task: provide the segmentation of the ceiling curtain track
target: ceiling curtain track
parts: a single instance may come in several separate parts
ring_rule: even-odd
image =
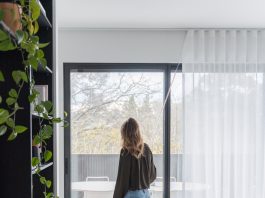
[[[265,198],[265,120],[265,38],[265,30],[189,30],[184,44],[182,62],[183,82],[183,127],[183,154],[182,169],[184,185],[182,195],[189,198]]]

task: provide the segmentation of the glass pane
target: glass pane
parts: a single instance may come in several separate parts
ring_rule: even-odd
[[[112,198],[117,174],[119,155],[121,145],[120,128],[123,122],[130,117],[134,117],[139,122],[144,141],[149,145],[153,152],[154,156],[154,161],[157,168],[157,174],[158,178],[163,178],[163,115],[161,111],[163,100],[163,87],[164,77],[163,72],[71,72],[71,168],[72,198],[77,198],[81,197],[88,198]],[[160,179],[154,183],[150,189],[153,197],[162,198],[162,183]]]
[[[183,182],[182,175],[182,163],[183,141],[183,135],[182,131],[183,125],[182,119],[183,115],[183,102],[182,97],[183,99],[182,78],[182,73],[178,73],[172,72],[171,76],[171,80],[173,80],[173,82],[171,90],[171,162],[170,160],[171,166],[171,179],[170,177],[171,185],[171,198],[179,198],[183,197],[182,194],[182,180]]]

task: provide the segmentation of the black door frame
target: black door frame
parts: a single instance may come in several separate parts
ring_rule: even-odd
[[[67,120],[70,124],[71,117],[70,106],[70,73],[73,72],[123,72],[133,72],[138,71],[142,72],[159,71],[164,73],[164,100],[166,99],[169,88],[170,90],[171,79],[171,75],[172,71],[182,72],[182,65],[179,63],[170,64],[168,63],[63,63],[64,71],[64,108],[68,115]],[[163,117],[163,123],[164,127],[163,132],[163,181],[163,198],[170,198],[170,117],[170,94],[166,102]],[[71,148],[70,127],[64,129],[64,192],[65,198],[71,198],[71,157]]]

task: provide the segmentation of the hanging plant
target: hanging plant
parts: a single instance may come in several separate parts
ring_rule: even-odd
[[[47,140],[51,138],[53,133],[52,125],[55,124],[62,123],[65,128],[69,124],[63,119],[58,117],[54,117],[54,108],[51,101],[35,102],[40,93],[34,88],[35,82],[34,77],[30,76],[30,70],[32,69],[37,72],[40,64],[45,70],[47,66],[47,63],[44,52],[42,49],[49,45],[49,43],[40,43],[39,38],[37,35],[39,28],[38,19],[40,15],[40,8],[38,2],[35,0],[20,0],[16,2],[14,1],[10,3],[0,3],[0,21],[2,26],[7,26],[3,29],[0,29],[0,51],[6,51],[17,50],[21,53],[23,69],[12,71],[12,77],[16,85],[16,86],[9,90],[8,97],[4,98],[0,95],[0,137],[8,133],[8,141],[12,141],[20,135],[29,129],[25,126],[16,124],[16,115],[18,111],[23,111],[23,106],[18,102],[22,90],[25,85],[29,86],[30,92],[28,99],[29,103],[33,105],[35,113],[37,111],[39,122],[39,132],[34,136],[33,145],[37,145],[44,151],[42,160],[37,157],[32,157],[32,167],[37,167],[35,172],[39,177],[40,182],[44,187],[44,191],[43,193],[45,198],[52,198],[56,196],[53,193],[48,191],[52,184],[51,181],[43,176],[40,169],[41,161],[48,162],[52,159],[52,152],[46,149]],[[7,83],[4,75],[0,67],[0,83]],[[5,105],[9,108],[4,108]]]
[[[1,2],[0,0],[0,9],[2,12],[2,21],[9,27],[11,31],[15,32],[18,30],[22,30],[21,18],[22,12],[22,7],[18,4],[12,1],[7,1]]]

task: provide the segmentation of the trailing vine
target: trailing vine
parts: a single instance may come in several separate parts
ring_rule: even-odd
[[[41,173],[40,166],[43,160],[46,163],[52,159],[52,152],[47,149],[47,140],[51,138],[53,133],[53,124],[62,123],[65,128],[69,124],[63,119],[58,117],[54,117],[54,107],[52,101],[42,101],[37,103],[37,99],[40,93],[34,88],[35,83],[34,76],[31,76],[31,70],[38,72],[39,64],[45,70],[47,66],[47,63],[44,52],[42,49],[49,45],[49,43],[40,43],[39,38],[37,35],[39,28],[38,19],[40,15],[40,7],[36,0],[20,0],[17,2],[22,9],[21,19],[22,29],[15,32],[13,35],[1,29],[0,30],[0,51],[5,51],[18,50],[21,55],[24,68],[12,71],[12,78],[17,86],[10,89],[6,98],[0,97],[0,137],[8,133],[8,141],[11,141],[15,139],[21,134],[29,130],[27,127],[22,125],[17,125],[16,114],[25,108],[19,103],[21,92],[26,85],[30,88],[30,95],[28,95],[28,101],[33,107],[38,117],[39,130],[33,138],[33,145],[39,145],[43,151],[43,155],[42,159],[35,157],[32,158],[32,167],[35,167],[35,174],[38,175],[40,183],[44,186],[44,190],[43,194],[45,198],[52,198],[56,197],[53,192],[50,192],[50,188],[52,184],[51,180],[44,177]],[[0,67],[0,83],[6,83],[4,74]],[[5,14],[3,10],[0,10],[0,21],[2,21]],[[7,108],[4,107],[6,103]]]

